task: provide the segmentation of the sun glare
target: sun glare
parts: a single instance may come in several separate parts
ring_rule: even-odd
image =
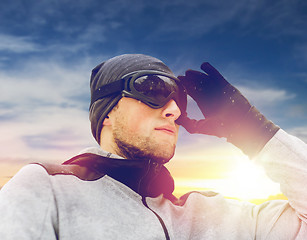
[[[263,169],[244,157],[236,157],[233,162],[233,168],[228,170],[230,171],[224,176],[226,177],[215,179],[192,179],[176,178],[176,185],[181,193],[186,192],[194,190],[198,191],[211,190],[220,193],[226,197],[249,201],[256,199],[266,199],[271,196],[281,194],[279,187],[279,184],[272,182],[266,175]]]
[[[237,163],[236,167],[231,171],[227,180],[228,181],[227,188],[223,190],[232,197],[236,197],[244,200],[259,199],[263,199],[267,198],[271,195],[275,195],[280,193],[279,186],[278,184],[271,181],[266,175],[263,169],[258,166],[250,161],[245,160]]]

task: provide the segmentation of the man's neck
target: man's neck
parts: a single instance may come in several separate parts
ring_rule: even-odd
[[[122,159],[124,158],[120,156],[113,153],[111,153],[105,150],[100,147],[89,147],[91,148],[87,148],[81,151],[80,154],[86,153],[90,153],[106,157],[113,158]]]

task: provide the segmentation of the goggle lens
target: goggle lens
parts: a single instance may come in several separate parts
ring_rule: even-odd
[[[146,75],[148,76],[142,76],[136,79],[135,80],[133,84],[135,89],[140,93],[148,97],[157,99],[158,100],[162,100],[162,101],[168,97],[171,93],[179,91],[177,85],[174,80],[164,76],[150,75]]]
[[[164,76],[160,74],[145,74],[134,78],[136,79],[132,78],[129,85],[130,85],[132,92],[128,96],[137,98],[142,101],[146,104],[154,108],[159,108],[165,105],[169,100],[174,99],[182,112],[186,112],[186,93],[184,89],[179,82],[167,76]]]

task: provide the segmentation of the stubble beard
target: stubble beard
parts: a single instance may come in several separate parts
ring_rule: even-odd
[[[128,159],[143,160],[152,160],[159,163],[164,164],[168,162],[174,155],[176,146],[174,143],[172,146],[161,143],[159,143],[154,139],[150,137],[137,136],[134,132],[129,130],[119,122],[114,129],[113,133],[113,137],[116,145],[116,154],[123,157]]]

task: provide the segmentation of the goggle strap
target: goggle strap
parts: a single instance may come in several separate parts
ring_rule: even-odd
[[[93,94],[92,93],[91,105],[96,101],[107,96],[115,93],[120,92],[124,89],[124,81],[122,78],[121,80],[115,81],[99,88],[95,90]]]

